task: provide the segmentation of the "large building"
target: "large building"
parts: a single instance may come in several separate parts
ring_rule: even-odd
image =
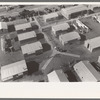
[[[13,25],[11,24],[15,25],[18,25],[23,24],[28,22],[27,19],[18,19],[16,20],[7,22],[8,25]]]
[[[36,40],[36,35],[35,31],[29,31],[31,32],[27,32],[20,34],[18,34],[18,38],[20,42],[29,41],[27,40],[33,39],[31,40]]]
[[[23,24],[15,25],[15,29],[17,32],[20,31],[24,31],[28,29],[32,28],[31,23],[25,23]]]
[[[68,19],[73,18],[75,18],[82,15],[87,13],[87,9],[89,9],[85,6],[83,5],[77,5],[79,6],[75,6],[64,8],[62,9],[61,12],[64,17]]]
[[[78,39],[76,40],[80,40],[80,35],[76,32],[74,31],[72,32],[60,35],[59,38],[59,39],[62,44],[63,45],[64,45],[70,41]]]
[[[50,73],[46,76],[48,76],[48,81],[51,82],[69,82],[68,78],[67,80],[67,75],[65,75],[63,71],[60,69],[59,70],[55,70]]]
[[[48,15],[43,15],[43,18],[45,22],[47,22],[53,19],[56,19],[58,16],[57,12],[53,12],[55,13],[46,14]]]
[[[23,45],[22,47],[21,45],[22,52],[24,55],[35,54],[39,54],[43,52],[43,48],[41,42],[38,41],[33,43]]]
[[[52,31],[55,36],[59,35],[60,33],[61,35],[61,32],[66,30],[71,27],[69,25],[68,23],[61,23],[63,24],[59,24],[52,26]]]
[[[1,67],[1,79],[2,81],[6,81],[12,79],[16,79],[21,76],[24,76],[22,75],[28,71],[25,60],[22,60],[20,61],[6,65]]]
[[[93,67],[89,61],[81,61],[77,63],[76,63],[73,68],[74,68],[75,71],[80,79],[80,81],[85,82],[99,82],[100,80],[100,73]]]
[[[93,39],[88,39],[85,41],[84,46],[91,52],[95,49],[99,47],[100,47],[100,43],[97,41],[100,41],[100,35],[99,37],[91,38]]]

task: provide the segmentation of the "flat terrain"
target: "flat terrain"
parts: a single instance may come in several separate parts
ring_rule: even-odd
[[[28,43],[32,43],[38,41],[40,41],[43,47],[43,53],[39,55],[35,55],[33,54],[26,56],[23,55],[21,49],[14,52],[6,53],[1,51],[1,40],[0,43],[0,67],[9,64],[25,59],[26,61],[27,62],[34,61],[38,63],[39,65],[39,71],[36,72],[31,75],[27,75],[23,76],[23,78],[13,81],[16,82],[30,82],[28,81],[34,82],[38,82],[42,80],[48,81],[47,80],[47,74],[54,70],[59,69],[63,69],[63,70],[67,76],[67,74],[70,76],[71,76],[71,67],[78,61],[85,60],[89,60],[90,62],[97,61],[98,57],[99,55],[100,57],[100,48],[95,49],[92,53],[87,50],[84,46],[84,40],[75,40],[70,42],[64,46],[63,46],[59,40],[59,38],[54,36],[52,30],[52,26],[56,24],[66,22],[64,21],[68,21],[63,17],[60,19],[52,20],[48,22],[44,22],[43,17],[38,14],[38,16],[35,16],[35,20],[32,24],[36,24],[41,28],[37,30],[33,30],[36,32],[37,36],[37,40],[34,40],[26,41],[23,43],[21,43],[18,41],[19,46],[24,45]],[[17,7],[14,9],[7,12],[0,13],[2,14],[0,15],[5,15],[6,17],[11,16],[17,16],[19,12],[23,11],[25,9],[29,10],[44,11],[46,8],[53,9],[51,10],[55,12],[55,8],[58,10],[57,13],[61,14],[59,10],[61,10],[58,5],[49,5],[51,6],[43,5],[30,5],[22,8]],[[89,39],[100,36],[100,23],[96,22],[96,20],[93,20],[92,17],[89,17],[85,18],[80,18],[80,19],[84,24],[90,28],[89,32],[82,34],[87,38],[85,39]],[[56,49],[56,52],[54,48],[55,47],[65,50],[64,54],[58,53]],[[42,69],[48,60],[50,60],[50,61],[44,71],[45,71],[43,74]],[[75,72],[72,76],[72,77],[69,77],[70,81],[75,81],[76,81],[76,78],[74,76]],[[95,12],[99,12],[100,10],[100,9],[95,9]],[[0,37],[4,35],[5,34],[0,34]],[[71,53],[74,56],[69,56]],[[74,54],[78,56],[80,57],[75,57]],[[66,7],[69,7],[69,5],[66,5]],[[72,80],[71,79],[71,78],[75,78]],[[49,13],[47,12],[46,12],[47,14]],[[74,31],[79,31],[77,30],[76,30]],[[61,34],[66,34],[64,33],[63,33]],[[8,32],[7,34],[9,34]],[[67,55],[68,53],[69,55]],[[80,35],[81,37],[81,34]]]

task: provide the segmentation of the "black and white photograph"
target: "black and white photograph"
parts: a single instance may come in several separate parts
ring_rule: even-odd
[[[100,4],[78,4],[78,3],[64,4],[58,3],[60,4],[37,4],[39,5],[33,4],[17,4],[17,3],[13,5],[0,4],[0,82],[56,82],[100,82]]]

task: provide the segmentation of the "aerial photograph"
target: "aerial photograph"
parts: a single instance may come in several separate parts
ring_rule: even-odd
[[[38,5],[34,4],[30,5],[18,4],[16,2],[16,5],[0,5],[0,82],[100,82],[100,5],[94,4],[63,4],[56,5],[58,4],[42,5],[43,4]]]

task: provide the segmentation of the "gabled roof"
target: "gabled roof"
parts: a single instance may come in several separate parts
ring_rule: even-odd
[[[60,35],[59,38],[63,40],[65,42],[67,42],[81,37],[80,36],[78,33],[79,32],[74,32],[76,31],[72,32]]]
[[[56,17],[58,17],[58,15],[55,11],[54,13],[46,14],[48,15],[43,15],[43,16],[45,20],[48,19]]]
[[[75,6],[64,8],[60,11],[64,12],[66,14],[70,14],[76,12],[82,11],[83,10],[87,10],[87,7],[83,5],[77,5],[79,6]]]
[[[65,30],[69,28],[70,27],[68,23],[61,23],[63,24],[59,24],[52,26],[53,30],[57,31],[61,30]]]
[[[91,81],[95,82],[96,81],[100,81],[100,75],[96,70],[89,62],[90,61],[80,61],[80,62],[74,65],[74,68],[78,75],[82,81],[87,81],[87,82]]]
[[[49,82],[69,82],[68,78],[67,80],[67,75],[66,77],[64,73],[60,68],[59,70],[55,70],[50,73],[47,75],[48,77]]]
[[[30,54],[34,53],[38,50],[43,49],[41,42],[37,41],[37,42],[32,43],[21,46],[22,52],[24,54]]]
[[[15,25],[15,27],[16,31],[21,30],[28,28],[32,27],[31,26],[31,23],[25,23],[23,24]]]
[[[36,35],[35,31],[29,31],[31,32],[27,32],[20,34],[18,34],[18,37],[19,41],[20,41],[32,38],[36,37]]]
[[[23,61],[19,61],[11,64],[6,65],[1,67],[1,80],[4,81],[8,79],[8,78],[13,76],[14,75],[27,71],[27,68],[25,60],[21,60]]]
[[[99,37],[96,37],[88,40],[86,41],[90,44],[91,48],[93,48],[100,47],[100,41],[99,43],[100,39],[100,35]]]

